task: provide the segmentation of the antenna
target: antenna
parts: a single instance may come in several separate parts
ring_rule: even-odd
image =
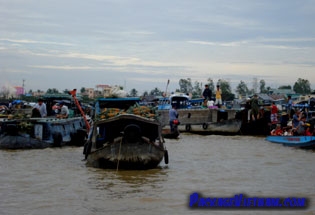
[[[22,87],[23,91],[22,94],[25,94],[24,85],[25,79],[23,79],[22,82]]]

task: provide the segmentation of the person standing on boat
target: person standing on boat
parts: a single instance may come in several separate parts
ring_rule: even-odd
[[[174,132],[175,130],[174,128],[175,124],[176,123],[173,123],[177,121],[178,123],[178,117],[179,115],[176,109],[176,104],[172,104],[172,108],[169,111],[169,118],[170,128],[171,132]]]
[[[39,100],[38,98],[38,103],[36,104],[34,108],[36,108],[39,112],[41,116],[41,117],[45,117],[47,116],[47,112],[46,105],[43,101],[44,100],[40,98]]]
[[[69,114],[69,110],[68,107],[63,103],[65,102],[60,102],[60,114],[57,115],[57,118],[68,118]]]
[[[220,108],[222,104],[222,96],[221,95],[222,93],[219,85],[215,86],[217,87],[216,91],[215,95],[216,93],[216,97],[215,104],[216,105]]]
[[[277,124],[278,122],[278,109],[276,105],[275,106],[275,102],[272,102],[271,109],[271,123],[273,124]]]
[[[287,107],[287,112],[290,118],[292,117],[292,112],[291,114],[293,102],[292,101],[291,95],[289,95],[288,98],[287,106],[286,109]]]
[[[259,111],[259,107],[258,96],[255,94],[251,100],[251,113],[252,119],[253,121],[257,120],[258,113]]]
[[[206,102],[211,100],[212,96],[212,92],[210,88],[209,89],[209,84],[208,86],[206,83],[205,88],[203,92],[202,96],[205,102],[206,104]]]

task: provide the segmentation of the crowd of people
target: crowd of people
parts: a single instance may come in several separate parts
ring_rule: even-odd
[[[280,136],[315,136],[315,130],[314,126],[315,122],[315,112],[312,113],[311,118],[308,118],[306,113],[298,109],[297,109],[293,115],[291,119],[290,115],[286,112],[282,112],[280,119],[280,123],[276,125],[276,127],[272,130],[271,131],[271,135]]]

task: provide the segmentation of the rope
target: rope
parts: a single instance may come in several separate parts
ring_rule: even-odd
[[[119,163],[120,159],[119,160],[121,150],[121,146],[123,138],[121,138],[119,149],[118,158],[117,166],[116,171],[117,172],[119,167]]]

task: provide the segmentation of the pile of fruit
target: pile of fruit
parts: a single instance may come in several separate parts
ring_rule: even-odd
[[[127,111],[116,108],[104,108],[97,118],[98,119],[108,119],[115,116],[123,114],[132,114],[137,115],[148,118],[152,119],[156,119],[158,115],[157,114],[155,110],[157,110],[156,109],[152,107],[135,105],[128,108],[130,109],[126,110]]]

